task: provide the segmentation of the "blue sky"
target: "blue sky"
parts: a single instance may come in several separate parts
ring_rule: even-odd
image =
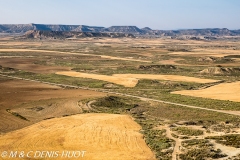
[[[101,26],[108,27],[116,25],[134,25],[142,28],[147,26],[153,29],[176,29],[199,28],[219,28],[240,29],[240,0],[0,0],[0,24],[24,24],[28,23],[47,24],[75,24],[80,25]]]

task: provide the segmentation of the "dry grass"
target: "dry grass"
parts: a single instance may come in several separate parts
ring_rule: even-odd
[[[198,78],[192,77],[181,76],[175,75],[161,75],[143,74],[115,74],[112,76],[101,75],[95,74],[91,74],[78,72],[72,71],[67,71],[63,72],[56,72],[56,74],[61,75],[69,76],[74,77],[88,78],[100,80],[109,82],[125,86],[126,87],[135,87],[138,82],[138,79],[151,79],[160,80],[179,81],[189,82],[202,83],[210,83],[217,82],[217,80],[205,79]]]
[[[74,77],[88,78],[100,80],[109,82],[125,86],[126,87],[135,87],[138,82],[137,78],[138,79],[155,79],[160,80],[179,81],[189,82],[204,83],[210,83],[217,82],[217,80],[205,79],[190,77],[174,75],[161,75],[143,74],[114,74],[113,76],[109,76],[96,74],[83,73],[72,71],[66,71],[62,72],[56,72],[56,74],[61,75],[69,76]]]
[[[138,82],[138,80],[134,78],[126,78],[110,76],[94,74],[83,73],[72,71],[68,71],[64,72],[55,72],[57,73],[55,74],[68,76],[75,77],[88,78],[100,80],[109,82],[125,86],[126,87],[135,87]]]
[[[9,133],[0,137],[0,150],[5,150],[9,151],[13,150],[30,151],[61,151],[84,150],[86,151],[84,159],[88,160],[97,159],[104,159],[133,160],[137,159],[140,160],[155,159],[153,154],[144,141],[142,135],[138,132],[141,128],[137,123],[132,120],[132,118],[126,115],[102,114],[81,114],[83,115],[78,115],[54,119],[43,121],[23,129]],[[45,159],[51,159],[50,157]]]
[[[240,82],[235,82],[233,83],[224,83],[214,86],[205,89],[199,90],[187,90],[179,91],[171,92],[175,94],[187,95],[197,97],[201,97],[214,99],[223,100],[228,100],[238,102],[240,102]]]
[[[146,79],[164,80],[175,81],[192,82],[199,83],[210,83],[217,82],[217,80],[208,79],[204,79],[192,77],[183,76],[175,75],[161,75],[145,74],[115,74],[112,76],[118,77],[129,78]]]

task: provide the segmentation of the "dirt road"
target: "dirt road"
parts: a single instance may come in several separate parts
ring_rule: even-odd
[[[216,112],[228,114],[233,115],[240,116],[240,111],[233,111],[219,110],[207,108],[200,107],[189,105],[188,105],[177,103],[166,101],[165,101],[154,99],[138,96],[136,96],[128,94],[113,92],[108,91],[103,89],[95,89],[84,87],[75,86],[71,85],[59,84],[46,82],[34,80],[20,78],[18,77],[9,76],[2,74],[0,74],[0,76],[3,76],[11,78],[20,79],[24,80],[31,81],[39,82],[56,86],[67,87],[79,89],[91,90],[101,92],[110,94],[114,94],[127,97],[131,97],[140,99],[144,101],[152,101],[162,103],[174,105],[179,106],[191,108],[205,110]]]

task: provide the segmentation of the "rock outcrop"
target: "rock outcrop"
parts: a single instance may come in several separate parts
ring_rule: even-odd
[[[232,68],[216,67],[210,67],[205,69],[201,71],[200,70],[200,74],[204,74],[217,75],[229,75],[236,74],[240,74],[240,68]]]

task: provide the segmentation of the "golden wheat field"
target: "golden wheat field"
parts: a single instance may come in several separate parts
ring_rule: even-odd
[[[69,76],[74,77],[88,78],[100,80],[109,82],[125,86],[126,87],[134,87],[137,85],[138,81],[138,79],[145,79],[160,80],[179,81],[187,82],[204,83],[210,83],[217,82],[217,80],[205,79],[198,78],[192,77],[183,76],[173,75],[160,75],[142,74],[115,74],[111,76],[110,76],[95,74],[84,73],[72,71],[65,71],[61,72],[56,72],[56,74],[61,75]]]
[[[213,86],[205,89],[197,90],[187,90],[171,92],[174,94],[178,94],[191,96],[208,98],[215,99],[224,100],[228,100],[238,102],[240,102],[240,82],[235,82],[231,83],[224,83]]]
[[[56,74],[68,76],[75,77],[87,78],[96,79],[109,82],[125,86],[126,87],[133,87],[137,84],[138,80],[134,78],[126,78],[111,76],[102,75],[94,74],[83,73],[72,71],[68,71],[64,72],[56,72]]]
[[[64,151],[86,151],[83,158],[87,160],[98,159],[106,159],[111,160],[115,159],[122,160],[124,159],[129,160],[151,160],[155,159],[153,153],[145,143],[142,136],[138,131],[142,128],[129,116],[125,115],[103,114],[80,114],[82,115],[68,116],[70,117],[59,118],[43,121],[28,127],[0,136],[0,150],[5,150],[10,151],[15,150],[29,152],[29,151],[34,151],[28,155],[32,157],[39,155],[34,155],[35,151],[59,151],[60,154]],[[59,159],[68,159],[63,157],[59,154]],[[44,159],[52,159],[43,155]]]
[[[175,75],[161,75],[145,74],[115,74],[112,76],[119,77],[128,78],[145,79],[161,80],[174,81],[192,82],[199,83],[210,83],[217,82],[217,80],[207,79],[191,77]]]

